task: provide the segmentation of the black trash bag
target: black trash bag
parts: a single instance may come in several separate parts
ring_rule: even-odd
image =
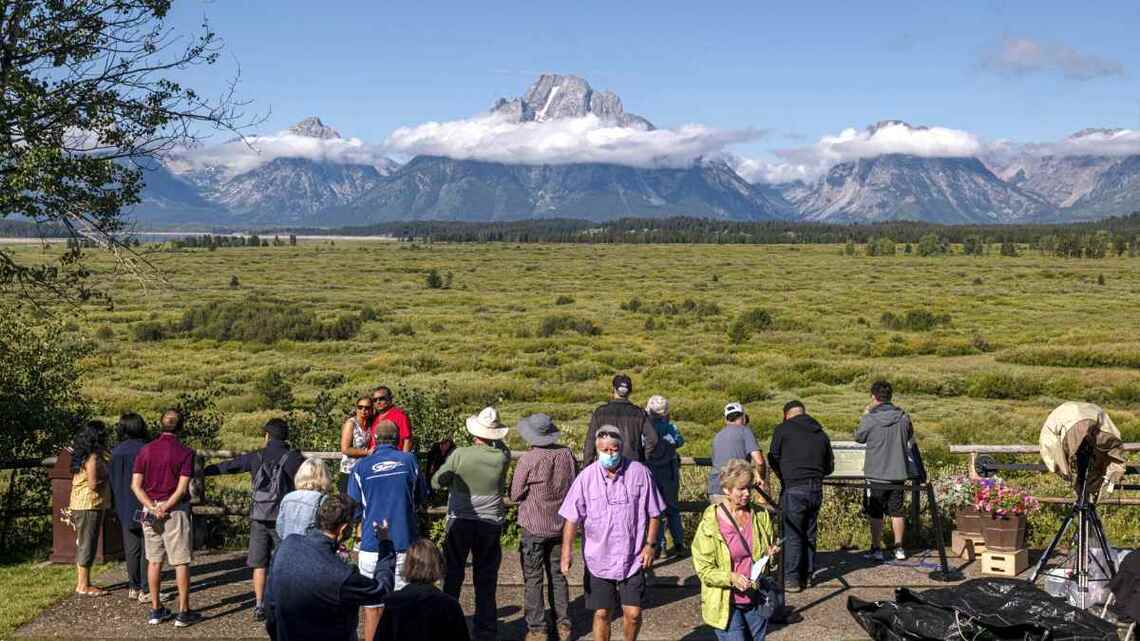
[[[967,581],[957,586],[916,592],[906,588],[895,589],[895,602],[866,602],[853,597],[848,598],[848,611],[875,641],[1073,641],[1118,641],[1114,625],[1048,594],[1022,580],[987,578]]]

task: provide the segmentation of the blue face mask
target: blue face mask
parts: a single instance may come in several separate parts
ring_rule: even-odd
[[[603,467],[608,470],[613,470],[621,463],[621,453],[599,453],[598,460]]]

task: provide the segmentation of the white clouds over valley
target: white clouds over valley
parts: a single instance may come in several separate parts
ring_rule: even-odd
[[[392,153],[409,156],[432,155],[514,164],[610,163],[639,167],[682,167],[691,165],[697,158],[718,155],[728,146],[758,139],[763,133],[757,129],[720,130],[694,124],[672,129],[641,130],[617,126],[592,115],[575,118],[562,118],[538,122],[518,122],[502,115],[491,114],[473,118],[443,122],[431,122],[395,130],[382,146]]]
[[[243,140],[232,140],[219,144],[181,150],[171,154],[167,164],[178,173],[213,167],[222,168],[228,175],[235,175],[249,171],[280,157],[303,158],[316,161],[346,164],[360,164],[383,166],[386,162],[383,150],[377,146],[368,144],[356,138],[315,138],[284,131],[273,135],[251,136]]]

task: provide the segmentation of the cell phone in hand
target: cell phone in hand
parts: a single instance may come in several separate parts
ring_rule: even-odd
[[[139,509],[134,511],[132,518],[134,522],[144,525],[154,525],[158,518],[151,512],[145,509]]]

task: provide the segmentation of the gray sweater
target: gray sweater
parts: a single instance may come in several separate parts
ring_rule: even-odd
[[[859,426],[855,433],[855,441],[867,445],[864,466],[864,475],[867,479],[894,482],[907,480],[906,444],[912,434],[912,426],[908,415],[901,409],[889,403],[881,403],[861,417]]]

